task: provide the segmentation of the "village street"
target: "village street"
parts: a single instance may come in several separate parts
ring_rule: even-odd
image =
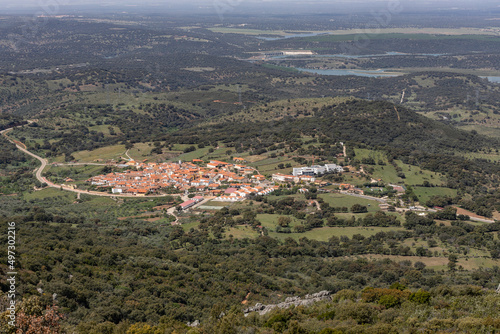
[[[35,169],[35,175],[38,181],[43,184],[44,183],[49,187],[60,189],[76,193],[83,194],[87,194],[96,196],[109,197],[125,197],[129,198],[138,197],[134,194],[111,194],[102,192],[85,190],[75,189],[71,187],[63,185],[53,183],[48,180],[42,175],[44,170],[48,164],[47,160],[27,150],[22,143],[17,142],[10,138],[7,134],[15,128],[11,128],[0,131],[0,134],[4,136],[8,140],[12,143],[16,145],[17,148],[26,154],[40,161],[41,166]],[[67,165],[107,165],[105,164],[81,163],[76,163],[72,164]],[[141,197],[159,197],[172,196],[167,194],[163,194],[159,195],[147,195]]]

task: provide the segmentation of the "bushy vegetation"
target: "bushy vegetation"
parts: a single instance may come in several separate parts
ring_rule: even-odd
[[[297,184],[279,187],[271,196],[257,196],[218,211],[168,214],[167,210],[181,203],[180,196],[157,198],[111,198],[71,193],[39,183],[32,173],[39,163],[15,148],[6,138],[0,136],[0,244],[7,244],[6,222],[16,222],[16,269],[18,273],[18,333],[140,334],[175,333],[285,333],[292,334],[435,332],[490,333],[499,331],[500,296],[493,292],[500,279],[500,223],[472,223],[456,206],[490,218],[500,211],[500,166],[496,160],[477,157],[498,155],[499,140],[454,127],[465,124],[496,129],[500,97],[500,88],[474,75],[428,71],[382,79],[349,76],[325,77],[290,70],[287,60],[271,61],[278,66],[243,60],[263,50],[311,48],[321,54],[351,52],[361,54],[391,51],[461,53],[466,49],[483,51],[455,56],[396,56],[336,62],[341,66],[453,67],[498,70],[498,37],[474,35],[457,36],[386,34],[369,37],[370,43],[361,51],[350,34],[266,41],[238,33],[241,17],[228,16],[220,28],[219,19],[123,15],[96,18],[46,18],[33,34],[18,35],[26,28],[23,16],[1,18],[0,61],[0,130],[14,128],[8,135],[26,144],[29,150],[53,161],[70,162],[93,150],[91,159],[101,159],[95,149],[114,148],[108,159],[124,160],[125,152],[142,152],[161,159],[231,159],[235,156],[246,157],[250,166],[266,168],[266,177],[278,170],[288,174],[294,166],[329,162],[343,164],[347,172],[327,174],[320,181],[329,184],[321,190],[312,185]],[[247,15],[248,29],[308,30],[355,27],[352,22],[322,17],[294,22],[280,17],[268,22]],[[244,309],[257,303],[278,303],[291,296],[311,294],[322,290],[332,291],[332,298],[312,305],[275,310],[265,315],[243,314]],[[95,172],[110,173],[113,166],[52,166],[44,175],[57,182],[73,176],[81,182]],[[14,333],[5,323],[9,285],[4,274],[0,278],[0,333]],[[341,198],[335,191],[345,181],[379,198]],[[413,211],[420,189],[432,190],[438,187],[447,191],[428,191],[424,205],[445,209],[423,215]],[[393,205],[384,213],[377,206],[382,196],[389,196]],[[444,18],[442,24],[455,26],[454,18]],[[293,60],[305,65],[318,59]],[[412,208],[405,213],[395,211],[401,206]],[[1,248],[0,258],[7,259],[6,248]],[[389,182],[406,187],[398,192]],[[415,109],[440,120],[426,118]],[[0,273],[9,271],[2,261]],[[482,25],[466,17],[467,23]],[[400,105],[403,89],[407,97]]]
[[[106,326],[115,330],[127,327],[131,334],[135,328],[176,328],[188,332],[185,323],[201,319],[200,332],[225,333],[220,326],[228,326],[235,331],[240,327],[270,328],[277,332],[289,330],[297,325],[307,332],[317,333],[328,328],[346,331],[347,323],[364,326],[395,326],[397,317],[403,317],[405,326],[426,327],[437,321],[444,329],[462,325],[461,320],[448,320],[450,312],[467,312],[461,319],[467,316],[473,318],[468,326],[497,326],[487,318],[494,315],[498,297],[478,287],[469,287],[465,284],[474,284],[494,288],[500,274],[497,268],[488,270],[445,272],[429,269],[420,263],[343,259],[339,256],[362,251],[370,239],[356,237],[333,239],[326,243],[303,239],[298,243],[292,240],[280,242],[268,237],[253,239],[213,239],[203,227],[185,232],[178,228],[143,226],[127,223],[113,228],[101,227],[93,223],[69,221],[63,217],[57,219],[36,208],[30,215],[7,218],[18,222],[18,238],[23,241],[19,248],[20,295],[26,300],[31,296],[37,296],[44,307],[55,302],[64,316],[64,328],[74,328],[79,333],[90,333]],[[302,295],[326,289],[338,293],[332,297],[336,303],[276,312],[266,317],[243,318],[241,302],[250,291],[249,303],[276,301],[278,291],[287,295]],[[373,239],[374,245],[389,239],[389,234],[379,235]],[[422,315],[433,309],[431,318]],[[8,284],[2,279],[2,291]],[[407,323],[416,316],[415,324]],[[345,289],[354,290],[350,295]],[[43,294],[36,292],[41,287]]]

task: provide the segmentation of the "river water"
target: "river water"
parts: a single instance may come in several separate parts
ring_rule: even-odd
[[[331,75],[340,76],[351,75],[367,77],[374,77],[381,78],[394,77],[399,76],[405,73],[397,74],[390,69],[368,70],[339,69],[330,69],[326,70],[316,69],[310,69],[295,67],[298,71],[312,73],[323,75]],[[485,78],[494,83],[500,83],[500,76],[481,76],[481,78]]]

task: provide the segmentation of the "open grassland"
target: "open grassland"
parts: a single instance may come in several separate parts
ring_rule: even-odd
[[[432,197],[435,196],[443,196],[456,197],[457,195],[457,191],[458,190],[454,189],[439,187],[414,187],[413,189],[415,194],[418,196],[419,200],[420,203],[424,203]]]
[[[348,212],[350,213],[335,213],[335,217],[336,216],[340,218],[346,219],[346,220],[351,218],[354,217],[358,219],[361,218],[363,218],[370,214],[373,214],[373,212],[363,213],[355,213],[357,214],[352,213]],[[396,212],[385,212],[387,216],[388,215],[394,216],[401,222],[405,221],[404,220],[403,216],[400,214]]]
[[[93,162],[110,160],[114,159],[115,161],[119,161],[123,157],[125,157],[126,150],[124,145],[114,145],[100,148],[90,151],[84,151],[76,152],[72,154],[78,162]]]
[[[94,131],[103,133],[106,136],[110,136],[111,134],[111,130],[116,134],[123,134],[117,126],[101,125],[90,126],[89,129],[90,131]]]
[[[46,170],[45,175],[49,177],[50,180],[56,183],[66,183],[65,180],[67,178],[73,179],[78,184],[80,184],[92,177],[103,173],[102,169],[106,166],[84,165],[78,165],[76,166],[72,165],[66,166],[64,165],[60,166],[56,166],[52,165]],[[76,184],[73,182],[70,182],[70,184]]]
[[[289,168],[279,169],[278,164],[265,165],[259,168],[259,172],[263,175],[267,176],[271,175],[275,173],[290,174],[292,174],[293,168],[298,166],[299,165],[295,163]],[[293,161],[285,160],[284,163],[290,163]]]
[[[373,254],[368,254],[366,255],[360,255],[355,257],[365,258],[370,260],[374,260],[387,259],[398,262],[405,261],[417,262],[419,261],[424,263],[429,269],[442,270],[446,270],[449,261],[447,257],[430,257],[408,256],[385,255]],[[500,260],[496,260],[488,258],[459,258],[458,261],[457,266],[461,266],[467,270],[473,270],[481,268],[492,268],[500,265]]]
[[[275,173],[290,174],[292,173],[293,168],[300,165],[292,159],[285,156],[279,156],[275,158],[270,158],[268,157],[262,160],[256,161],[258,162],[250,163],[249,165],[258,169],[260,173],[267,176],[271,175]],[[280,168],[280,165],[286,165],[291,164],[291,167],[284,168]],[[251,157],[248,158],[251,159]]]
[[[461,107],[455,107],[444,110],[440,110],[429,112],[425,112],[420,114],[435,120],[441,120],[445,117],[459,123],[457,125],[458,129],[469,131],[475,131],[480,134],[495,138],[500,138],[500,118],[495,107],[483,105],[480,113],[473,109],[471,110]],[[497,161],[499,155],[498,152],[482,152],[466,153],[458,151],[455,153],[472,158],[483,158]],[[475,69],[474,73],[468,73],[468,74],[488,76],[500,76],[500,73],[479,73]]]
[[[371,150],[367,149],[361,149],[355,148],[355,159],[361,162],[365,159],[371,158],[378,165],[368,165],[368,169],[373,169],[372,177],[377,180],[379,179],[387,183],[415,185],[422,185],[426,181],[435,185],[443,185],[446,180],[441,174],[421,169],[420,167],[408,165],[398,160],[395,161],[397,167],[399,167],[406,178],[398,177],[398,172],[392,164],[389,164],[386,154],[382,151]]]
[[[296,240],[298,240],[303,237],[306,237],[313,240],[324,241],[328,241],[331,237],[335,236],[337,237],[346,236],[350,238],[354,235],[358,234],[367,237],[372,236],[380,232],[397,231],[403,230],[403,228],[393,227],[324,227],[311,230],[304,233],[293,233],[289,234],[279,233],[270,233],[270,235],[282,240],[289,236]]]
[[[358,173],[354,171],[352,172],[342,174],[344,175],[344,181],[350,184],[352,184],[358,187],[360,187],[364,184],[369,181],[369,178],[368,178],[361,174],[358,174]],[[336,187],[334,187],[334,189],[339,189]]]
[[[151,162],[178,161],[191,161],[194,159],[202,159],[207,157],[210,147],[207,147],[199,149],[196,145],[188,144],[177,144],[173,145],[172,149],[162,148],[163,154],[150,153],[155,148],[154,143],[150,142],[145,143],[135,143],[133,148],[127,153],[133,159],[137,161],[142,161],[147,160]],[[187,153],[183,153],[184,149],[193,145],[196,149],[193,151]]]
[[[405,164],[398,160],[397,159],[396,163],[402,170],[406,177],[405,179],[405,183],[411,185],[416,185],[423,184],[424,181],[428,181],[433,184],[439,185],[443,184],[445,180],[441,174],[435,173],[430,171],[424,170],[417,166],[413,166]]]
[[[422,185],[426,181],[432,184],[440,186],[444,184],[446,179],[441,174],[421,169],[420,167],[407,165],[400,161],[396,161],[397,166],[401,168],[401,172],[404,174],[404,178],[398,176],[398,172],[394,166],[389,164],[384,166],[377,165],[373,166],[373,172],[372,177],[377,180],[380,179],[386,183],[414,185]]]
[[[274,230],[277,226],[278,219],[281,215],[269,214],[258,214],[256,218],[261,224],[261,226],[265,227],[269,230]],[[292,216],[285,216],[291,219],[290,227],[293,227],[301,224],[301,221]]]
[[[192,221],[194,222],[185,223],[180,226],[185,230],[183,231],[188,231],[192,228],[196,228],[199,224],[199,222],[197,221]]]
[[[358,234],[367,237],[372,236],[380,232],[395,231],[402,230],[402,228],[394,227],[386,227],[388,228],[380,227],[325,227],[321,228],[317,228],[303,233],[283,233],[269,232],[269,236],[281,240],[283,240],[290,237],[295,240],[298,240],[305,237],[312,240],[327,241],[334,236],[338,237],[345,236],[352,238],[353,235]],[[246,238],[244,237],[253,238],[259,236],[260,232],[254,230],[247,226],[237,226],[226,230],[226,237],[232,235],[236,238]]]
[[[73,83],[70,79],[66,78],[62,78],[64,79],[52,80],[47,80],[47,85],[49,90],[55,90],[60,89],[63,87],[65,87],[72,84]]]
[[[47,188],[40,190],[36,191],[28,192],[24,194],[24,199],[28,201],[35,201],[42,200],[46,198],[53,198],[58,197],[62,199],[64,199],[64,201],[72,201],[76,200],[76,194],[70,192],[64,191],[54,188]]]
[[[352,196],[336,193],[329,193],[327,194],[323,194],[317,195],[321,198],[332,207],[346,207],[350,209],[354,204],[359,204],[367,206],[368,212],[374,212],[379,211],[379,202],[373,200]]]
[[[403,183],[403,179],[397,176],[397,172],[394,166],[390,165],[385,165],[387,166],[373,166],[372,165],[373,169],[372,177],[377,180],[381,180],[387,183],[398,184],[399,184]]]
[[[248,226],[236,226],[226,230],[225,236],[228,237],[231,235],[235,238],[238,239],[242,239],[246,238],[253,239],[259,236],[261,234],[250,227]]]
[[[104,197],[98,196],[88,195],[82,195],[82,199],[85,196],[85,200],[84,204],[86,205],[93,206],[106,206],[115,207],[117,206],[117,202],[111,198],[109,197]]]
[[[422,240],[418,238],[409,238],[404,241],[403,245],[410,247],[414,253],[419,247],[426,249],[430,251],[437,257],[446,257],[450,250],[449,246],[438,239],[434,239],[437,243],[437,247],[430,247],[427,241]],[[481,245],[476,245],[477,248],[468,247],[465,255],[460,252],[456,255],[460,258],[466,259],[491,258],[490,254],[487,250],[481,249]],[[439,224],[443,223],[447,226],[451,226],[451,221],[439,221]],[[486,223],[479,223],[483,225]]]
[[[468,125],[460,126],[459,128],[463,130],[472,131],[474,130],[478,132],[477,133],[488,136],[496,138],[500,138],[500,128],[496,127],[490,127],[482,125],[478,125],[474,124],[476,125]]]
[[[225,202],[217,201],[217,199],[214,199],[204,204],[204,206],[209,206],[226,207],[230,205],[231,205],[231,203]]]
[[[354,148],[355,154],[355,159],[362,161],[362,159],[370,158],[374,160],[377,164],[380,161],[384,163],[388,163],[387,154],[383,151],[374,150],[358,148]]]

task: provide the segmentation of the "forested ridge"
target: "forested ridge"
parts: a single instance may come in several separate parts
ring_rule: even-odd
[[[323,107],[303,117],[299,118],[293,116],[267,122],[258,119],[248,124],[233,122],[198,127],[170,135],[173,139],[191,136],[196,132],[205,139],[221,140],[226,142],[251,141],[247,136],[260,137],[259,142],[254,144],[263,146],[276,140],[293,140],[298,138],[301,134],[314,135],[331,140],[341,140],[350,141],[376,147],[389,147],[419,152],[419,150],[433,153],[446,152],[457,150],[472,151],[497,145],[497,140],[457,129],[451,126],[434,121],[418,114],[410,109],[384,101],[354,100]]]
[[[450,311],[457,307],[453,303],[443,304],[450,296],[457,296],[457,303],[466,298],[493,302],[500,297],[492,295],[478,287],[466,287],[467,284],[494,287],[499,277],[498,269],[469,272],[458,270],[450,264],[450,273],[426,269],[424,265],[407,261],[398,263],[386,260],[373,262],[362,259],[341,259],[345,255],[381,252],[377,248],[388,238],[404,240],[408,235],[400,234],[380,234],[373,238],[353,237],[320,242],[303,238],[298,242],[291,239],[279,242],[271,238],[218,240],[210,238],[203,228],[183,232],[178,228],[143,228],[126,223],[114,228],[99,227],[80,222],[76,228],[70,226],[76,221],[66,221],[61,217],[57,226],[48,223],[52,218],[36,207],[31,216],[8,218],[18,222],[21,243],[19,249],[20,292],[26,301],[29,295],[38,296],[41,305],[51,305],[55,300],[61,313],[65,314],[65,327],[76,329],[78,333],[92,333],[106,330],[112,333],[120,328],[123,332],[134,323],[164,324],[164,330],[175,328],[175,323],[187,333],[186,323],[201,319],[200,333],[211,332],[211,326],[217,326],[213,333],[224,333],[218,321],[226,321],[234,333],[240,332],[242,326],[264,331],[269,327],[276,332],[281,332],[293,325],[285,319],[279,328],[270,326],[269,317],[255,318],[250,322],[243,320],[241,303],[250,292],[250,303],[282,300],[276,291],[286,295],[302,295],[323,290],[338,292],[337,299],[356,300],[361,296],[364,303],[341,302],[338,310],[314,325],[308,323],[307,309],[280,311],[274,314],[289,314],[290,319],[298,320],[305,333],[319,333],[321,329],[347,326],[346,320],[368,332],[373,324],[398,330],[396,318],[383,316],[388,313],[408,312],[408,302]],[[431,316],[433,322],[444,328],[459,326],[458,320],[447,320],[447,313],[437,312]],[[489,323],[487,312],[467,326],[475,328],[484,324],[496,329],[497,323]],[[436,233],[423,222],[415,221],[412,226],[407,218],[409,229],[421,224],[420,234],[429,236]],[[364,286],[384,288],[371,297],[359,292]],[[403,293],[386,289],[400,281],[411,290]],[[422,300],[411,300],[410,293],[419,291],[432,291]],[[417,316],[417,327],[426,327],[430,318],[408,314],[403,317]],[[437,233],[469,233],[457,226],[455,232],[449,229]],[[216,309],[227,314],[218,320],[213,318]],[[340,315],[344,307],[353,308],[352,314]],[[208,228],[215,228],[218,218],[208,221]],[[476,316],[473,309],[469,309],[463,316]],[[160,244],[147,241],[155,235]],[[359,319],[356,312],[369,312]],[[296,312],[305,313],[303,317],[296,318]],[[371,311],[360,311],[366,307]],[[327,320],[341,320],[332,323]],[[344,327],[341,332],[349,332]],[[478,235],[471,231],[470,236]]]
[[[259,121],[240,123],[236,122],[197,127],[161,137],[164,141],[193,142],[204,140],[208,142],[221,141],[235,147],[236,152],[248,150],[261,153],[274,149],[276,143],[286,143],[292,150],[300,148],[301,144],[297,143],[301,135],[316,136],[320,142],[327,146],[337,142],[345,141],[351,144],[385,149],[392,158],[400,158],[414,165],[420,165],[431,170],[446,173],[453,177],[456,187],[474,187],[476,183],[498,185],[499,165],[493,162],[466,159],[453,154],[458,151],[472,152],[487,148],[495,149],[498,145],[498,140],[472,133],[459,130],[453,127],[429,119],[406,108],[382,101],[353,100],[336,105],[326,106],[306,117],[297,118],[289,117],[268,122]],[[314,151],[310,153],[321,154]]]

